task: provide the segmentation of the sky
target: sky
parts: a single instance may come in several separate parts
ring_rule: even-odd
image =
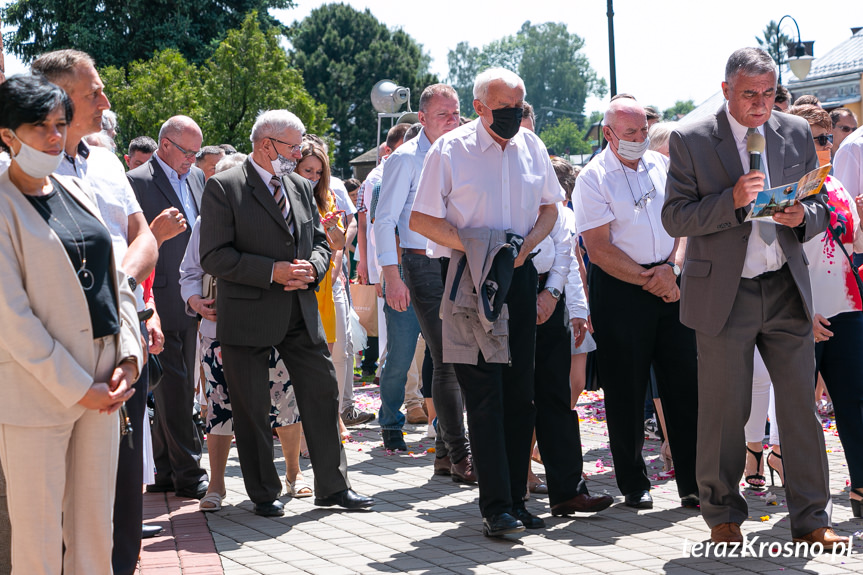
[[[666,109],[679,100],[693,100],[696,106],[719,91],[727,58],[737,48],[754,45],[770,20],[778,20],[787,13],[798,21],[802,41],[814,41],[814,56],[823,55],[850,36],[850,26],[863,26],[863,11],[859,7],[859,0],[784,0],[780,2],[755,2],[751,0],[725,0],[712,6],[698,0],[614,0],[614,30],[617,76],[617,91],[631,93],[643,104]],[[414,38],[432,58],[431,70],[444,81],[448,73],[447,53],[463,40],[478,48],[503,36],[515,34],[527,19],[535,24],[552,21],[566,23],[570,32],[585,39],[583,51],[600,77],[609,80],[609,64],[607,0],[530,0],[524,3],[500,0],[435,0],[424,2],[412,0],[344,0],[358,10],[369,9],[376,18],[391,28],[400,28]],[[296,8],[272,13],[287,25],[308,16],[314,8],[331,2],[320,0],[295,0]],[[584,112],[603,111],[608,101],[608,96],[602,100],[590,98]],[[23,71],[25,66],[6,53],[7,74]],[[796,40],[797,30],[790,17],[782,22],[782,32]]]

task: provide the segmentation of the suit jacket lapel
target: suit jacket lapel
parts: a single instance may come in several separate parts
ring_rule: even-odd
[[[724,104],[717,113],[714,135],[719,141],[716,146],[716,151],[724,168],[728,175],[731,182],[735,182],[743,175],[744,169],[741,163],[739,152],[727,116]]]
[[[250,164],[247,159],[244,169],[246,173],[246,181],[252,196],[256,198],[262,205],[270,216],[279,223],[279,225],[289,232],[286,220],[282,215],[274,199],[272,194],[255,169]]]
[[[154,182],[159,190],[166,198],[172,206],[180,210],[188,218],[181,201],[171,184],[167,175],[157,161],[154,156],[150,161],[150,167]]]
[[[190,191],[191,191],[194,202],[195,200],[196,209],[200,212],[201,201],[203,192],[203,181],[200,173],[196,172],[196,170],[193,166],[186,181],[188,182]]]
[[[772,115],[764,127],[766,141],[768,166],[770,181],[769,183],[771,188],[783,185],[789,182],[784,182],[784,163],[783,159],[785,154],[785,138],[779,133],[780,127],[778,120]]]

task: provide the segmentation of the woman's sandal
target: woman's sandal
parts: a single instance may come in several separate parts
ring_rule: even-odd
[[[755,460],[755,473],[745,476],[745,481],[751,488],[758,489],[763,489],[766,485],[766,477],[762,474],[758,473],[758,470],[762,468],[761,466],[763,451],[755,451],[746,446],[747,452],[753,456]],[[771,467],[771,476],[773,470]]]
[[[213,492],[209,492],[199,501],[199,510],[203,512],[213,512],[221,510],[223,501],[226,496]]]
[[[288,490],[293,498],[304,498],[311,497],[313,493],[312,487],[302,478],[298,478],[292,483],[286,479],[285,482]]]

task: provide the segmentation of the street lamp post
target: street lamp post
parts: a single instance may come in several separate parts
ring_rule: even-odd
[[[776,47],[777,63],[779,70],[778,83],[782,85],[781,69],[782,61],[780,41],[781,31],[781,23],[785,18],[789,18],[794,22],[797,32],[798,37],[794,57],[789,57],[787,60],[792,72],[798,79],[803,80],[808,75],[813,57],[806,54],[804,46],[802,42],[798,23],[794,18],[789,15],[784,15],[777,24],[776,35]]]

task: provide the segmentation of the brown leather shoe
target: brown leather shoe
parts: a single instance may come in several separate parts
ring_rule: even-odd
[[[839,536],[830,527],[822,527],[811,532],[801,537],[792,538],[794,543],[807,543],[811,545],[815,543],[821,543],[825,550],[831,550],[835,544],[843,544],[848,545],[849,541],[849,537]]]
[[[413,407],[407,411],[407,423],[412,424],[428,424],[428,418],[426,414],[421,407]]]
[[[477,482],[476,474],[472,466],[472,459],[470,455],[468,455],[458,462],[451,464],[450,470],[453,482],[459,482],[473,484]]]
[[[551,507],[552,516],[564,516],[569,515],[575,512],[592,513],[604,510],[610,506],[614,501],[613,497],[607,494],[597,495],[592,495],[583,493],[561,503],[556,504]]]
[[[711,528],[711,541],[715,543],[742,543],[744,540],[739,524],[731,522],[720,524]]]
[[[436,457],[434,461],[434,475],[448,476],[451,475],[451,461],[449,455],[438,458]]]

